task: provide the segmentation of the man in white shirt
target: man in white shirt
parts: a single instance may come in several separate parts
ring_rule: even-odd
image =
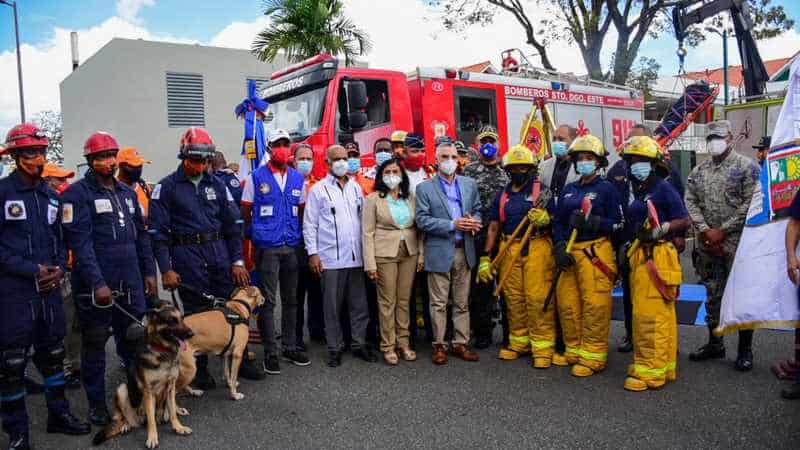
[[[426,157],[424,141],[421,136],[414,134],[408,134],[405,139],[404,144],[405,152],[404,150],[403,164],[409,179],[409,186],[410,192],[415,192],[418,185],[432,177],[425,165]]]
[[[353,341],[351,347],[354,355],[368,362],[377,362],[377,358],[365,344],[365,337],[368,315],[365,288],[362,249],[361,217],[363,198],[360,186],[348,177],[347,151],[341,145],[333,145],[327,151],[328,175],[313,186],[309,192],[305,207],[303,225],[303,235],[309,258],[309,267],[313,273],[321,277],[326,339],[329,352],[328,366],[337,367],[341,364],[342,336],[339,315],[345,300],[348,306]]]

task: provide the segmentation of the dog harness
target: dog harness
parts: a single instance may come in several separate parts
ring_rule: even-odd
[[[244,317],[234,310],[228,307],[223,303],[221,307],[213,308],[222,312],[226,320],[231,326],[230,336],[228,342],[218,356],[224,356],[229,349],[235,336],[235,330],[236,326],[249,324],[249,317],[252,313],[249,305],[243,301],[238,299],[233,299],[229,302],[236,302],[243,306],[248,312],[248,317]]]

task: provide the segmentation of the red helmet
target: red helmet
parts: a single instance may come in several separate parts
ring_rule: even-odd
[[[12,152],[16,149],[22,148],[39,147],[48,147],[49,142],[46,136],[36,125],[28,123],[23,123],[12,128],[8,133],[6,139],[6,152]]]
[[[109,133],[102,131],[97,131],[88,137],[84,145],[84,156],[88,156],[106,151],[119,150],[119,146],[115,138]]]
[[[186,156],[213,157],[215,150],[215,146],[209,134],[204,128],[198,127],[189,127],[183,135],[180,142],[180,155]]]

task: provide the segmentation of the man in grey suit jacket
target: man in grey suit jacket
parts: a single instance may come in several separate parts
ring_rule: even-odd
[[[447,305],[451,285],[453,289],[453,314],[454,336],[450,350],[452,354],[466,361],[477,361],[479,356],[467,347],[470,331],[468,303],[471,267],[475,265],[474,235],[481,227],[479,195],[475,181],[469,178],[455,175],[458,157],[456,149],[451,141],[440,141],[435,151],[440,172],[431,179],[420,184],[416,192],[416,226],[424,233],[425,269],[428,273],[428,283],[434,339],[432,360],[436,364],[447,364],[447,346],[444,339],[447,317]]]
[[[544,161],[539,164],[538,171],[539,176],[543,184],[549,187],[556,199],[559,197],[563,187],[572,182],[576,181],[580,178],[571,162],[567,156],[567,151],[572,142],[577,136],[577,129],[568,125],[562,124],[557,129],[552,142],[553,157]]]

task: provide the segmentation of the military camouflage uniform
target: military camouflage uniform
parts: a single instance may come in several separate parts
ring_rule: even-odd
[[[463,175],[475,179],[478,189],[481,205],[481,214],[483,225],[481,232],[475,238],[476,256],[480,256],[484,249],[487,232],[490,221],[490,212],[496,193],[502,190],[511,181],[499,162],[493,166],[487,166],[478,161],[468,164],[465,168]],[[493,297],[493,286],[488,283],[476,283],[477,265],[473,268],[470,307],[471,322],[476,338],[483,338],[490,339],[493,327],[492,317]],[[504,330],[504,338],[508,336],[508,332]]]
[[[695,230],[695,249],[692,256],[695,269],[707,291],[706,312],[706,321],[709,326],[714,328],[718,325],[722,297],[731,268],[753,194],[759,182],[759,167],[754,160],[733,151],[718,165],[710,158],[694,168],[687,180],[685,203]],[[724,257],[713,256],[703,248],[701,233],[711,228],[719,229],[725,232],[725,238],[723,242]]]

